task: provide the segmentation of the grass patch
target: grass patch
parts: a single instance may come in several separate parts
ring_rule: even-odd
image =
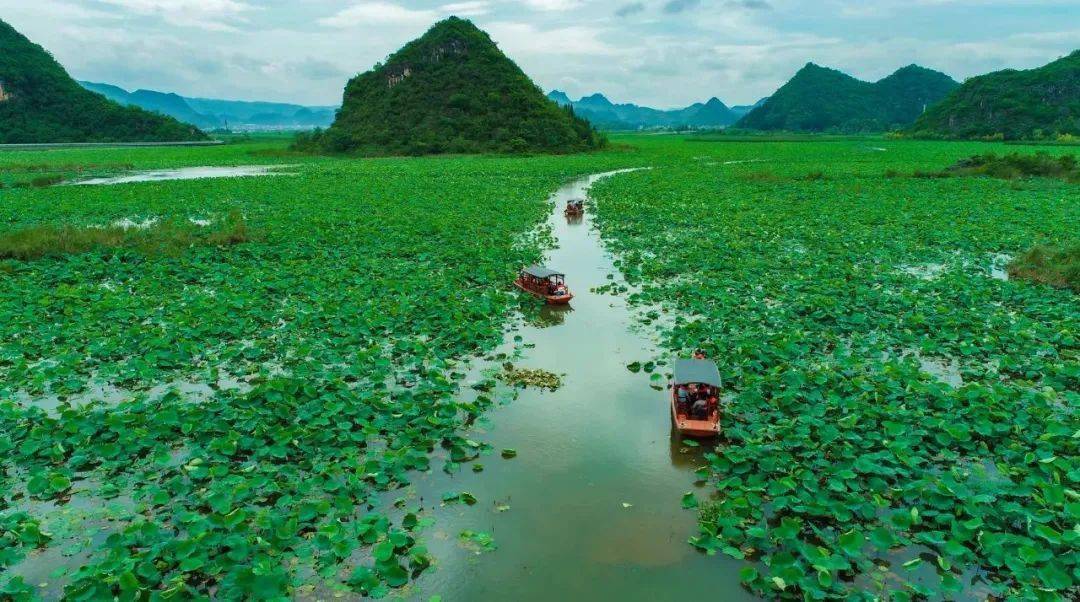
[[[85,253],[102,249],[135,249],[147,254],[170,255],[194,245],[227,246],[239,244],[251,238],[244,218],[237,212],[232,212],[225,219],[207,226],[199,226],[183,219],[172,219],[160,221],[143,228],[114,225],[103,227],[85,227],[44,225],[14,231],[0,235],[0,259],[29,260]]]
[[[737,178],[743,181],[749,182],[771,183],[778,182],[782,179],[770,170],[762,170],[739,174]]]
[[[807,173],[806,175],[795,179],[803,181],[820,181],[828,179],[826,175],[822,170],[818,170]]]
[[[958,162],[947,170],[957,175],[979,175],[1002,179],[1014,179],[1032,177],[1055,178],[1071,182],[1080,182],[1080,168],[1075,155],[1054,156],[1046,153],[1038,153],[1031,155],[1016,153],[1000,156],[993,153],[982,155],[976,155]]]
[[[1015,259],[1008,267],[1010,277],[1019,278],[1060,287],[1065,287],[1080,292],[1080,242],[1062,247],[1036,246]]]

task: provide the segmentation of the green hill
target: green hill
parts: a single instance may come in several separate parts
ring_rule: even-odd
[[[433,26],[425,35],[403,47],[381,64],[351,80],[345,89],[343,105],[333,125],[325,132],[314,137],[314,144],[324,150],[368,154],[415,154],[505,152],[574,152],[603,146],[605,140],[586,121],[548,99],[518,67],[500,51],[490,37],[467,20],[452,17]]]
[[[119,142],[180,141],[204,140],[206,136],[199,130],[168,117],[133,107],[125,107],[81,87],[46,50],[30,41],[5,22],[0,19],[0,143]]]
[[[909,126],[930,105],[941,99],[960,84],[944,74],[912,64],[875,83],[861,81],[839,71],[808,63],[788,82],[762,104],[745,115],[735,126],[744,129],[850,133],[859,132],[880,132]]]
[[[1002,136],[1006,139],[1029,139],[1065,135],[1080,136],[1080,49],[1070,55],[1037,69],[999,71],[970,79],[940,103],[930,108],[909,130],[915,135],[922,137],[967,138]]]

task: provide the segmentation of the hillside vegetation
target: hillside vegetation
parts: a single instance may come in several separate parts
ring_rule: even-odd
[[[488,35],[466,20],[452,17],[433,26],[424,36],[410,43],[375,68],[354,78],[346,87],[342,109],[330,130],[299,141],[299,146],[331,151],[367,154],[422,154],[499,152],[572,152],[601,147],[605,139],[586,121],[547,99],[522,70],[502,53]]]
[[[735,126],[744,129],[845,133],[878,132],[901,128],[911,124],[927,107],[943,98],[959,84],[945,74],[913,65],[908,66],[875,83],[861,81],[839,71],[809,63],[763,104],[746,115]]]
[[[133,107],[124,107],[80,86],[46,50],[30,41],[5,22],[0,21],[0,143],[115,142],[182,141],[204,140],[206,136],[196,128],[171,118]]]
[[[969,79],[939,104],[929,109],[909,130],[918,137],[937,138],[973,138],[1034,139],[1080,135],[1080,49],[1068,56],[1036,69],[1026,70],[1004,70]]]

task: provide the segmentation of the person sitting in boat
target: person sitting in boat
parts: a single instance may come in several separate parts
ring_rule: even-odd
[[[691,399],[687,388],[679,385],[676,389],[678,407],[678,411],[685,414],[688,413],[691,405]]]
[[[707,359],[707,356],[704,350],[699,348],[694,353],[692,358],[700,360]]]
[[[692,410],[692,415],[695,419],[702,420],[706,419],[708,416],[708,407],[709,409],[708,401],[704,398],[699,398],[693,403]]]

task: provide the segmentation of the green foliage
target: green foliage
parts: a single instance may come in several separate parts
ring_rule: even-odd
[[[144,254],[175,254],[193,245],[221,246],[238,244],[249,240],[250,236],[245,221],[239,212],[234,211],[207,226],[196,225],[189,220],[171,219],[149,223],[144,227],[117,225],[82,227],[49,224],[0,233],[0,259],[29,260],[98,251],[121,249],[134,249]]]
[[[1080,243],[1073,243],[1058,247],[1037,246],[1027,251],[1015,259],[1008,267],[1010,276],[1047,284],[1069,288],[1080,293]]]
[[[372,155],[423,155],[445,153],[564,153],[600,148],[607,142],[589,123],[575,116],[572,109],[560,107],[548,99],[516,65],[502,53],[489,37],[467,20],[452,18],[434,25],[422,38],[412,41],[375,68],[354,78],[346,87],[343,105],[333,126],[324,132],[297,138],[297,148]]]
[[[750,112],[737,123],[735,127],[756,130],[778,130],[800,132],[881,132],[910,125],[923,111],[925,107],[938,101],[958,86],[957,82],[941,73],[913,65],[903,68],[875,83],[861,81],[839,71],[822,67],[809,63],[761,106]]]
[[[882,179],[884,169],[938,171],[985,145],[893,142],[871,156],[861,141],[799,143],[762,141],[756,144],[663,142],[672,162],[598,183],[593,190],[599,229],[634,291],[629,300],[641,308],[663,307],[675,317],[660,333],[667,354],[684,355],[700,345],[716,360],[732,398],[723,415],[724,439],[705,459],[716,497],[700,507],[700,531],[690,541],[699,550],[752,561],[740,576],[749,589],[770,599],[955,599],[962,596],[1056,600],[1072,599],[1077,583],[1078,444],[1076,408],[1080,402],[1080,317],[1073,292],[990,277],[991,257],[1027,248],[1033,238],[1068,245],[1080,220],[1074,186],[1054,179],[1033,179],[1020,190],[994,178]],[[756,171],[750,159],[768,159],[775,179],[741,178]],[[933,358],[956,364],[956,382],[935,373]],[[808,181],[800,176],[821,171],[827,177]],[[673,161],[688,152],[701,160]]]
[[[0,95],[0,143],[180,141],[205,140],[206,136],[197,129],[168,117],[133,107],[124,107],[82,87],[41,47],[32,43],[4,21],[0,21]]]
[[[1000,139],[1068,139],[1080,134],[1080,50],[1040,68],[1022,71],[1006,70],[971,78],[940,103],[932,107],[911,126],[910,130],[916,137],[933,138]]]
[[[297,596],[296,583],[327,582],[373,596],[421,576],[431,562],[419,536],[431,518],[390,508],[381,492],[401,488],[445,453],[448,465],[469,462],[492,449],[466,437],[466,429],[496,401],[487,393],[465,402],[459,394],[461,363],[498,345],[517,297],[511,284],[519,266],[536,261],[547,238],[526,235],[549,214],[546,195],[573,175],[622,167],[636,158],[613,153],[533,158],[466,157],[376,160],[288,157],[300,175],[286,178],[245,178],[0,191],[0,236],[37,228],[56,230],[157,217],[164,223],[210,218],[238,209],[256,237],[241,246],[190,245],[175,255],[97,248],[27,261],[0,261],[0,518],[22,512],[46,531],[79,501],[107,499],[133,507],[100,538],[55,537],[14,547],[8,543],[31,533],[29,525],[0,534],[5,557],[16,564],[33,547],[47,546],[51,557],[78,543],[87,553],[65,557],[64,595],[70,599],[163,598],[277,599]],[[201,148],[77,150],[6,153],[0,163],[25,174],[64,171],[94,162],[143,168],[244,164],[254,154],[283,148],[280,141]],[[0,578],[0,592],[20,597],[24,582]],[[467,542],[482,551],[495,547],[490,537],[479,533]]]
[[[1080,168],[1075,155],[1051,155],[1044,152],[1033,154],[1014,153],[1002,156],[991,153],[974,156],[960,161],[948,169],[955,175],[981,175],[1003,179],[1011,179],[1031,177],[1041,177],[1056,178],[1072,182],[1080,182]]]

